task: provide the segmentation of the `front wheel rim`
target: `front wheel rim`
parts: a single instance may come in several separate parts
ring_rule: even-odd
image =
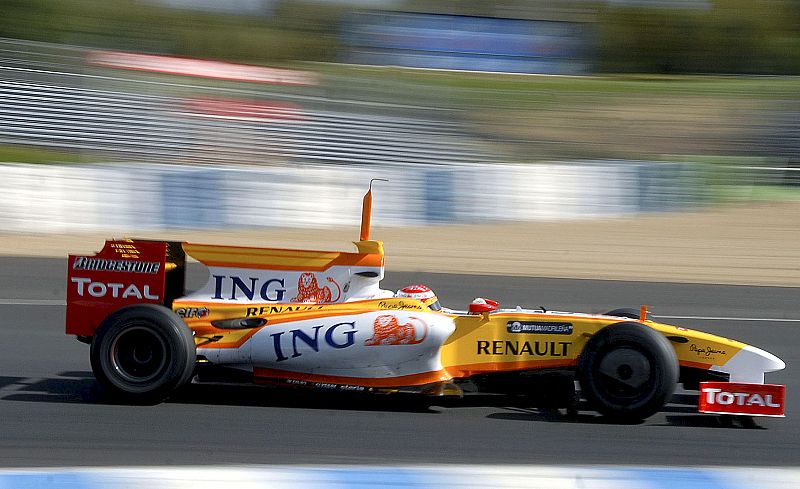
[[[650,360],[643,352],[630,348],[619,348],[609,352],[601,358],[597,368],[598,386],[605,397],[621,400],[631,400],[640,398],[651,390],[652,378],[652,365]]]

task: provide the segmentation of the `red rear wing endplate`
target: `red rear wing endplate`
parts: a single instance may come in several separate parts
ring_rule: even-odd
[[[106,317],[123,306],[141,303],[154,303],[161,304],[171,301],[165,288],[165,278],[167,271],[167,252],[169,243],[156,241],[122,240],[108,240],[101,251],[94,256],[78,255],[70,255],[68,263],[66,321],[66,334],[82,336],[92,336],[95,330]]]

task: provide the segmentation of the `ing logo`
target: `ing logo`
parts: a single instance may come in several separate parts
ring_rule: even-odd
[[[392,345],[418,344],[424,341],[428,334],[429,327],[426,322],[421,319],[414,317],[409,317],[409,322],[404,324],[400,324],[397,317],[393,315],[381,315],[376,318],[373,325],[374,331],[372,338],[365,341],[365,346]],[[421,331],[421,336],[417,337],[418,331]]]
[[[327,281],[336,287],[336,296],[334,299],[332,288],[328,286],[324,286],[320,287],[314,273],[306,272],[301,274],[298,280],[297,295],[291,299],[294,302],[327,303],[336,302],[341,298],[342,292],[341,288],[337,282],[331,277],[327,277]]]

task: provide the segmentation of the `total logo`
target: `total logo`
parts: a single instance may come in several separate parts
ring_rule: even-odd
[[[141,288],[135,284],[129,284],[105,282],[95,282],[88,278],[72,277],[70,279],[73,284],[76,284],[78,296],[83,297],[87,295],[96,298],[102,298],[110,295],[113,298],[120,298],[124,299],[128,298],[145,299],[159,301],[160,297],[156,294],[151,293],[150,285],[142,285]]]
[[[785,386],[781,385],[719,382],[701,382],[700,387],[700,394],[698,410],[705,413],[751,415],[765,416],[775,416],[780,417],[784,416]]]
[[[702,392],[705,396],[705,400],[708,405],[712,405],[716,404],[721,405],[754,406],[761,406],[773,408],[781,408],[781,403],[774,403],[772,394],[766,394],[762,395],[757,393],[728,392],[718,388],[703,388]]]

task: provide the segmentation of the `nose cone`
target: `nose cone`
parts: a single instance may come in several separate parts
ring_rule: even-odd
[[[742,350],[748,352],[754,368],[758,368],[764,372],[771,372],[785,369],[786,365],[784,361],[775,355],[771,353],[756,347],[749,346]]]
[[[752,348],[761,356],[764,363],[764,371],[769,372],[781,370],[785,369],[786,365],[784,361],[775,355],[766,351],[756,348]]]
[[[764,373],[778,371],[784,369],[786,366],[785,362],[773,354],[758,348],[754,347],[748,345],[739,352],[728,362],[724,365],[723,370],[729,372],[731,377],[730,382],[760,383],[764,383]]]

